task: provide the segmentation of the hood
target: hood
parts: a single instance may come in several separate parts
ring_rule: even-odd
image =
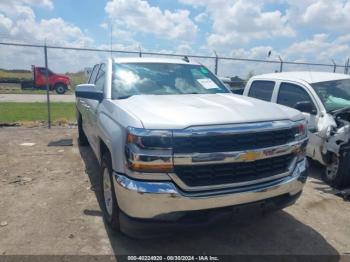
[[[140,120],[145,128],[150,129],[181,129],[193,126],[227,124],[276,120],[286,120],[284,119],[298,120],[303,118],[302,114],[296,110],[248,97],[231,94],[191,94],[187,95],[137,95],[121,100],[114,100],[113,102]]]
[[[62,74],[54,74],[57,76],[61,78],[64,78],[68,80],[70,79],[69,76]]]

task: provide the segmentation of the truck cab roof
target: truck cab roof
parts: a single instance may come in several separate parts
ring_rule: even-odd
[[[299,71],[295,72],[289,72],[275,73],[265,74],[257,76],[252,77],[252,79],[260,79],[279,80],[300,81],[304,81],[310,84],[320,82],[321,82],[344,79],[350,79],[349,75],[334,73],[327,72],[307,71]]]
[[[200,63],[193,61],[189,60],[189,62],[185,61],[184,59],[174,58],[163,58],[145,57],[124,57],[120,58],[113,58],[112,61],[114,63],[161,63],[180,64],[185,64],[196,65],[200,65]]]

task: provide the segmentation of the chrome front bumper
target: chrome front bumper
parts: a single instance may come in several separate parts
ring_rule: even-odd
[[[173,182],[169,181],[156,182],[133,180],[121,174],[114,173],[114,185],[118,204],[121,210],[127,215],[133,218],[146,219],[169,219],[169,215],[177,212],[201,210],[239,205],[258,201],[282,195],[288,194],[292,196],[301,192],[306,178],[307,165],[306,158],[296,164],[295,168],[288,176],[264,183],[244,187],[228,188],[220,190],[214,190],[203,192],[186,192],[179,189]]]

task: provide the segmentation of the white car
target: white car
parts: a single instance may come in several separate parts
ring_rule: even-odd
[[[285,72],[254,76],[248,82],[245,88],[243,95],[279,104],[300,110],[308,120],[309,138],[309,142],[307,148],[307,155],[325,166],[324,177],[325,181],[337,188],[344,187],[350,185],[350,80],[350,75],[322,72]]]
[[[307,176],[307,168],[305,152],[307,143],[306,120],[299,111],[265,102],[232,94],[215,75],[202,65],[186,60],[143,58],[117,58],[95,65],[88,84],[80,85],[76,88],[76,99],[79,140],[81,146],[89,143],[101,165],[101,186],[103,209],[106,220],[114,229],[120,229],[130,235],[138,235],[141,223],[148,227],[161,228],[165,222],[169,228],[184,225],[207,224],[215,218],[229,216],[238,209],[253,208],[257,211],[269,209],[279,209],[294,203],[300,195]]]

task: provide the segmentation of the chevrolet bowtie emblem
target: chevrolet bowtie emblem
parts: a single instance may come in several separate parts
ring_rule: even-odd
[[[261,157],[261,153],[252,151],[250,151],[245,153],[240,156],[240,160],[245,161],[254,161]]]

